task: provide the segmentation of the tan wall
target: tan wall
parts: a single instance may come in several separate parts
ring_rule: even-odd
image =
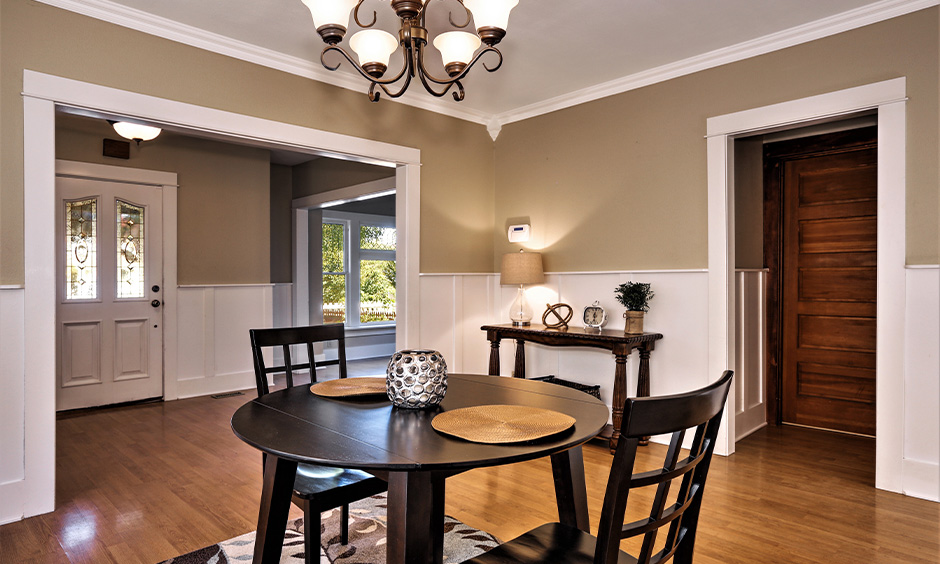
[[[505,228],[509,218],[530,217],[533,236],[530,247],[544,249],[546,269],[557,271],[699,268],[707,267],[707,233],[706,118],[894,78],[906,75],[908,91],[907,224],[907,261],[911,264],[938,263],[938,105],[938,8],[933,8],[762,56],[715,68],[505,126],[496,143],[495,268],[502,253],[519,248],[507,242]]]
[[[493,145],[484,127],[384,100],[376,105],[369,102],[364,92],[349,91],[165,40],[27,0],[0,0],[0,62],[4,71],[0,80],[0,113],[4,126],[0,135],[0,248],[0,284],[22,284],[23,278],[22,70],[26,69],[233,112],[421,149],[421,172],[421,268],[422,272],[490,271],[493,259],[494,176]],[[180,247],[196,243],[181,238]]]
[[[293,167],[280,165],[271,165],[271,171],[270,184],[271,188],[270,203],[270,217],[271,231],[270,254],[271,282],[278,283],[287,283],[292,282],[292,247],[293,243],[291,206],[292,200],[292,177]]]
[[[390,177],[394,177],[396,173],[395,169],[355,162],[333,159],[321,158],[293,167],[294,174],[293,185],[293,197],[298,198]]]
[[[121,139],[105,121],[59,114],[56,129],[56,157],[61,159],[173,172],[178,174],[178,283],[186,284],[266,283],[270,281],[269,243],[270,239],[269,214],[269,154],[267,150],[227,144],[164,132],[155,140],[137,145],[131,142],[131,158],[127,160],[102,157],[102,138]]]
[[[763,141],[761,136],[735,140],[734,184],[735,230],[735,267],[739,269],[763,269]]]

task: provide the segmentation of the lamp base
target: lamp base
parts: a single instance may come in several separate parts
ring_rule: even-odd
[[[512,324],[514,326],[529,326],[532,324],[528,321],[513,321]]]

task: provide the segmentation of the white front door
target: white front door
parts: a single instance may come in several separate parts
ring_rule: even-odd
[[[57,201],[56,221],[57,241],[57,411],[163,397],[163,362],[162,187],[60,176],[56,178]]]

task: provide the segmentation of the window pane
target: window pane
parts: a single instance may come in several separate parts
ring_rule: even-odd
[[[339,274],[325,274],[323,277],[323,323],[345,323],[346,319],[346,298],[345,275]]]
[[[345,272],[343,225],[337,224],[323,223],[322,228],[322,244],[323,272]]]
[[[117,199],[116,206],[117,234],[117,298],[144,298],[144,208]]]
[[[360,248],[366,250],[396,250],[396,229],[392,227],[385,227],[370,225],[360,225]]]
[[[65,202],[66,234],[66,299],[95,299],[97,295],[96,226],[97,222],[97,199],[90,199],[81,201]]]
[[[361,260],[360,265],[360,323],[388,321],[395,321],[395,310],[396,290],[395,286],[396,266],[395,261],[381,260]]]

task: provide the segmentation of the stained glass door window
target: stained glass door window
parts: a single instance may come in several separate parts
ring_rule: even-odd
[[[66,287],[66,300],[84,300],[97,298],[97,199],[93,198],[84,200],[65,202],[66,234],[66,258],[65,265]]]
[[[144,238],[145,208],[117,199],[116,203],[117,245],[117,298],[143,298],[145,291]]]

